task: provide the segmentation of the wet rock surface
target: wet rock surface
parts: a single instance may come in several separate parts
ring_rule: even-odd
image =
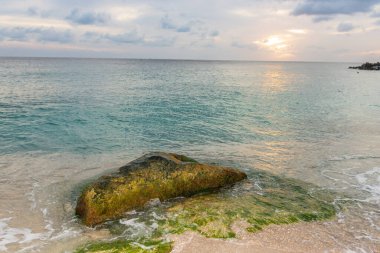
[[[238,170],[230,168],[204,164],[199,163],[193,159],[185,156],[172,153],[154,152],[143,156],[135,160],[120,168],[119,172],[103,176],[85,188],[78,200],[76,210],[76,214],[80,217],[84,224],[91,226],[101,223],[107,220],[119,218],[126,212],[133,209],[143,207],[149,200],[157,198],[162,201],[181,196],[187,197],[202,192],[213,190],[225,186],[231,185],[246,178],[246,174]]]

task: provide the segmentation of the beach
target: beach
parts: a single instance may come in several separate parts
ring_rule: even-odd
[[[336,222],[328,222],[327,224],[319,223],[304,223],[292,225],[287,225],[283,226],[273,225],[260,232],[254,234],[248,233],[241,228],[241,224],[236,224],[236,231],[238,231],[238,239],[223,240],[206,238],[194,233],[187,233],[173,238],[175,242],[172,253],[212,252],[240,252],[244,253],[255,252],[272,253],[279,252],[283,253],[300,252],[311,252],[315,253],[322,252],[348,252],[345,247],[355,241],[355,237],[350,233],[340,224]],[[366,245],[357,245],[351,252],[378,252],[379,248],[378,244],[374,243],[369,243]]]
[[[203,163],[232,167],[247,173],[248,181],[216,194],[217,198],[258,194],[260,185],[255,174],[256,170],[268,172],[279,178],[291,178],[314,185],[315,189],[335,192],[332,204],[337,214],[333,218],[320,221],[265,226],[262,230],[251,233],[246,231],[244,222],[237,220],[232,227],[236,237],[225,239],[207,238],[191,231],[177,234],[169,233],[164,237],[173,241],[173,252],[380,252],[380,136],[379,71],[357,73],[348,69],[349,63],[203,61],[32,58],[3,58],[0,62],[1,87],[0,100],[0,222],[0,252],[71,252],[91,241],[112,240],[117,236],[104,227],[91,228],[84,226],[75,214],[75,206],[83,186],[103,175],[115,171],[120,167],[148,152],[161,151],[184,154]],[[160,219],[151,215],[154,209],[148,209],[144,212],[127,216],[116,225],[124,231],[122,238],[135,240],[155,231],[152,225]]]

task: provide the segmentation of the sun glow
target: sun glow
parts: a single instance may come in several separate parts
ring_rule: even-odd
[[[264,41],[264,43],[265,45],[270,47],[279,46],[285,46],[284,44],[284,40],[278,36],[272,36],[270,37]]]
[[[290,29],[288,30],[287,31],[294,34],[306,34],[307,32],[307,30],[301,29]]]
[[[277,51],[280,50],[286,49],[288,46],[286,43],[285,39],[283,37],[276,35],[272,35],[265,39],[260,41],[259,41],[254,42],[259,45],[263,46],[269,49]]]

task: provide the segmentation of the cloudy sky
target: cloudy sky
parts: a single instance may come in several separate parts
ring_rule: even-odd
[[[77,57],[101,57],[187,59],[211,59],[297,61],[347,61],[356,62],[380,60],[380,0],[171,0],[111,0],[107,1],[95,0],[44,0],[0,0],[0,56],[54,56]]]

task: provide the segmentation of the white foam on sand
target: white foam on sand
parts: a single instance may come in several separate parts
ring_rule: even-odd
[[[34,233],[28,228],[14,228],[8,225],[9,221],[13,218],[3,218],[1,219],[0,220],[0,251],[6,251],[7,249],[7,245],[14,243],[21,243],[21,244],[33,242],[31,241],[35,240],[44,238],[42,233]]]
[[[379,204],[380,204],[380,167],[375,167],[370,170],[366,171],[367,172],[357,174],[355,177],[361,189],[371,194],[371,197],[367,199],[367,201],[372,202]]]
[[[0,221],[0,252],[6,252],[16,244],[22,245],[20,249],[16,252],[30,252],[31,249],[35,250],[40,248],[47,244],[45,242],[60,240],[74,237],[79,235],[81,231],[75,228],[68,227],[64,224],[62,225],[61,230],[57,231],[53,227],[53,223],[48,217],[49,212],[47,208],[40,209],[45,223],[45,232],[35,233],[31,228],[23,227],[12,227],[11,221],[18,218],[13,217],[1,218]]]
[[[326,169],[321,172],[322,176],[329,180],[333,181],[334,183],[331,188],[334,190],[349,190],[357,192],[356,196],[351,199],[360,202],[365,202],[378,205],[380,204],[380,167],[371,167],[366,169],[354,167],[350,167],[339,170]]]

